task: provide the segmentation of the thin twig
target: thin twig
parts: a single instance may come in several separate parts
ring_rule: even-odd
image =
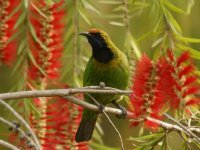
[[[122,137],[119,131],[114,124],[110,118],[104,110],[103,108],[102,111],[107,118],[110,123],[113,127],[117,133],[119,137],[121,145],[121,149],[124,150],[124,146]],[[98,104],[100,103],[96,101],[98,100],[93,99],[95,98],[89,94],[87,94],[96,104],[96,105],[100,106],[102,104]]]
[[[37,150],[37,146],[33,140],[28,136],[27,135],[21,128],[17,128],[17,132],[18,130],[19,132],[22,136],[23,137],[28,141],[30,141],[27,143],[31,143]],[[17,127],[11,122],[2,117],[0,117],[0,122],[4,122],[3,123],[8,125],[8,126],[13,128],[13,129]]]
[[[13,115],[23,124],[30,133],[33,139],[37,146],[37,149],[40,150],[41,149],[40,144],[35,134],[32,130],[28,123],[16,112],[13,108],[1,99],[0,98],[0,103],[8,109],[10,110],[10,113],[11,111]]]
[[[183,135],[181,134],[183,133],[179,133],[181,136],[183,140],[186,144],[189,150],[192,150],[189,143],[187,139],[185,139]]]
[[[188,135],[188,133],[186,132],[181,128],[179,126],[164,122],[153,118],[147,117],[146,118],[146,119],[157,124],[163,128],[167,130],[174,130],[179,132],[183,132]]]
[[[19,149],[15,146],[14,145],[2,140],[0,140],[0,145],[1,145],[11,150],[21,150]]]
[[[200,127],[199,126],[197,127],[189,127],[189,129],[190,131],[200,133]]]
[[[198,136],[197,138],[197,134],[196,136],[193,132],[190,131],[192,130],[186,129],[188,128],[184,126],[173,118],[169,115],[166,113],[163,115],[171,121],[175,123],[186,132],[192,137],[193,137],[196,142],[200,143],[200,140]]]
[[[124,150],[124,147],[123,140],[119,131],[109,117],[105,111],[103,110],[104,115],[105,115],[110,123],[113,127],[117,133],[119,137],[121,145],[121,149]]]

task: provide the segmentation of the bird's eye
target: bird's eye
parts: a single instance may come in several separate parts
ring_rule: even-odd
[[[100,43],[101,42],[102,45],[105,45],[105,41],[101,34],[102,33],[89,33],[94,36],[96,40],[97,39]]]
[[[89,33],[92,35],[96,37],[99,37],[100,35],[100,33]]]

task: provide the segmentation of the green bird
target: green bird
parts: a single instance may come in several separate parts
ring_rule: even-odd
[[[80,34],[86,37],[92,49],[92,55],[89,60],[85,69],[84,73],[83,82],[83,86],[90,86],[95,85],[99,86],[100,82],[104,82],[106,86],[121,89],[125,89],[127,88],[130,72],[128,61],[126,55],[116,47],[106,32],[98,29],[90,29],[89,32],[85,32]],[[82,119],[75,137],[76,142],[88,141],[91,139],[95,125],[99,112],[95,112],[91,110],[85,109],[83,111]],[[110,103],[114,104],[124,111],[124,117],[125,115],[125,110],[119,105],[115,102],[120,98],[120,94],[91,94],[92,97],[100,104],[104,106]],[[95,104],[91,98],[85,94],[83,99],[87,102]]]

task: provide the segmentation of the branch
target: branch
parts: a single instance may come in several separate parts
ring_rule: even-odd
[[[0,99],[8,100],[9,99],[31,98],[38,97],[49,97],[58,96],[67,98],[67,100],[73,103],[81,106],[88,109],[95,111],[99,111],[99,110],[98,106],[88,103],[77,98],[71,95],[79,93],[89,93],[116,94],[122,94],[126,95],[131,94],[131,91],[129,90],[121,90],[109,87],[102,87],[104,88],[97,86],[90,86],[88,87],[77,88],[65,89],[43,90],[25,91],[8,93],[0,94]],[[180,127],[179,126],[164,122],[150,117],[146,117],[146,119],[147,119],[158,124],[163,128],[167,130],[174,130],[179,132],[183,132],[188,135],[191,136],[191,135]],[[113,113],[111,114],[121,115],[122,113],[123,112],[119,109],[109,107],[105,107],[104,111],[107,113]],[[132,112],[128,111],[127,114],[128,117],[132,119],[133,119],[133,115],[134,116]],[[189,129],[187,130],[194,131],[194,130],[195,129]],[[200,133],[199,130],[195,130],[195,131],[196,132]]]
[[[186,132],[194,138],[195,141],[196,139],[196,142],[200,143],[200,141],[199,137],[196,136],[198,135],[196,135],[190,130],[186,127],[184,126],[176,120],[169,115],[165,113],[164,116],[170,120],[171,121],[175,123],[176,124]]]
[[[75,94],[80,93],[95,93],[112,94],[123,94],[128,95],[126,94],[131,94],[131,91],[129,90],[121,90],[113,88],[108,87],[104,87],[102,88],[98,86],[88,86],[90,87],[76,88],[63,89],[45,90],[40,90],[26,91],[14,92],[10,93],[6,93],[0,94],[0,99],[6,100],[9,99],[15,99],[26,98],[43,97],[61,96],[66,96]]]
[[[22,136],[23,137],[28,141],[26,142],[30,145],[33,145],[36,149],[40,149],[38,148],[37,147],[37,146],[33,140],[28,136],[27,135],[21,128],[16,128],[16,125],[15,125],[11,122],[7,120],[2,117],[0,117],[0,122],[4,122],[3,123],[8,125],[9,127],[13,127],[11,128],[18,130],[16,131],[20,131],[19,132]]]
[[[13,150],[21,150],[19,149],[15,146],[5,141],[1,140],[0,141],[0,145],[2,145],[7,148]]]
[[[5,108],[9,109],[12,114],[19,120],[30,133],[34,141],[37,146],[37,149],[40,150],[41,148],[40,149],[40,144],[35,134],[32,130],[28,123],[15,111],[12,107],[2,100],[1,99],[0,97],[0,102]]]

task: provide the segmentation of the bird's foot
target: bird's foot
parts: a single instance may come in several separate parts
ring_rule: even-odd
[[[99,109],[99,112],[102,113],[103,113],[103,112],[105,108],[105,106],[103,106],[103,105],[99,103],[98,105]]]
[[[127,115],[127,110],[123,107],[119,105],[121,107],[119,108],[122,112],[122,114],[118,115],[116,116],[121,119],[125,119]]]
[[[127,110],[125,108],[114,101],[112,103],[119,109],[123,112],[121,113],[123,114],[117,115],[116,114],[117,118],[124,119],[125,119],[125,118],[127,115]]]

